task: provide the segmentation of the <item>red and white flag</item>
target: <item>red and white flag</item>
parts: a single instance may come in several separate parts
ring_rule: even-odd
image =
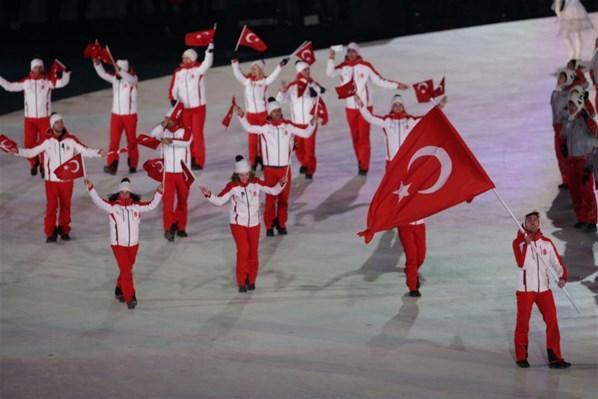
[[[441,96],[445,94],[445,77],[443,77],[438,87],[435,88],[433,93],[433,97],[437,97]]]
[[[160,144],[160,141],[155,138],[145,134],[140,134],[136,139],[138,144],[149,148],[154,150],[157,149]]]
[[[343,99],[351,97],[355,95],[357,91],[357,89],[353,79],[350,80],[350,81],[342,85],[335,88],[336,91],[339,99]]]
[[[143,168],[147,173],[149,177],[159,182],[163,182],[164,164],[163,159],[160,158],[158,159],[147,160],[143,165]]]
[[[207,46],[213,42],[216,30],[216,25],[211,29],[205,30],[192,32],[185,34],[185,46],[191,46],[200,47]]]
[[[238,41],[237,46],[244,46],[252,48],[257,51],[261,53],[266,51],[268,47],[267,47],[266,43],[245,25],[242,31]]]
[[[53,63],[52,63],[48,72],[48,77],[55,85],[55,83],[58,79],[58,74],[65,71],[66,70],[66,66],[61,62],[57,59],[54,59]]]
[[[427,80],[415,83],[412,85],[414,89],[418,103],[426,103],[430,101],[434,96],[434,86],[432,78]]]
[[[311,65],[316,62],[315,55],[311,41],[308,41],[308,42],[301,46],[294,54],[296,57],[308,64]]]
[[[319,97],[317,103],[315,103],[310,112],[310,115],[314,115],[317,118],[321,120],[322,125],[326,125],[327,124],[329,119],[328,114],[327,106],[326,105],[321,97]]]
[[[99,58],[103,62],[107,64],[112,64],[113,60],[111,55],[109,51],[106,47],[102,47],[99,41],[97,39],[96,41],[87,45],[85,49],[83,54],[85,58],[91,58],[89,59]]]
[[[227,128],[229,127],[233,116],[234,107],[236,104],[236,100],[234,96],[232,98],[232,102],[229,108],[222,121],[222,124]]]
[[[188,167],[185,162],[181,161],[181,166],[183,171],[184,181],[187,188],[190,188],[193,183],[196,179],[195,175],[194,174]]]
[[[450,122],[439,107],[434,107],[421,120],[407,137],[389,166],[370,204],[367,220],[367,229],[357,234],[364,237],[366,243],[370,242],[376,232],[384,231],[416,221],[463,202],[472,200],[476,196],[495,187],[493,182]]]
[[[18,149],[18,144],[3,134],[0,134],[0,149],[6,152],[12,152],[12,150]]]
[[[168,117],[172,120],[176,122],[182,121],[182,118],[184,106],[182,102],[183,101],[177,101],[176,103],[169,112]]]
[[[73,180],[85,176],[85,170],[82,155],[79,153],[62,164],[57,167],[54,171],[54,173],[59,179],[64,180]]]

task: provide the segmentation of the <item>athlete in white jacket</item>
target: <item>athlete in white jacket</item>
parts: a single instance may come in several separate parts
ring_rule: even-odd
[[[371,83],[381,87],[391,89],[406,90],[408,86],[402,83],[384,78],[378,72],[370,63],[362,59],[359,53],[359,46],[353,42],[348,45],[345,60],[339,64],[335,66],[334,62],[335,56],[335,51],[331,49],[330,52],[326,70],[326,75],[332,78],[339,77],[343,85],[353,80],[357,90],[357,94],[371,111],[372,101],[372,90]],[[346,115],[353,142],[354,149],[358,162],[359,174],[366,176],[369,169],[369,165],[371,150],[369,137],[370,131],[369,125],[360,114],[358,107],[353,96],[345,99],[345,107]]]
[[[54,172],[56,168],[79,153],[84,157],[92,158],[107,156],[104,150],[92,149],[88,148],[66,130],[62,117],[55,113],[50,118],[51,129],[47,132],[44,140],[35,147],[26,149],[19,148],[15,154],[20,157],[31,158],[43,153],[45,177],[46,206],[44,224],[44,229],[46,236],[46,242],[56,242],[58,234],[64,240],[70,240],[71,202],[73,187],[73,180],[65,181],[58,178]],[[58,226],[56,222],[57,210],[59,211]]]
[[[259,262],[258,258],[259,248],[259,234],[260,224],[259,219],[260,193],[264,192],[273,196],[279,195],[284,188],[288,184],[285,176],[271,186],[256,178],[246,159],[239,155],[235,158],[235,171],[231,180],[217,196],[204,186],[200,187],[203,195],[214,205],[221,206],[230,201],[230,227],[237,248],[236,271],[236,276],[239,292],[244,292],[255,289],[255,282],[257,277]]]
[[[115,295],[119,301],[127,303],[128,307],[132,310],[137,304],[132,271],[134,266],[139,245],[139,227],[142,213],[151,211],[157,207],[162,197],[162,185],[159,186],[151,202],[141,202],[139,196],[131,192],[131,187],[129,178],[123,178],[120,183],[119,192],[114,194],[107,200],[101,198],[90,181],[86,179],[85,183],[92,201],[101,209],[108,213],[109,217],[111,246],[120,271],[116,282]]]
[[[53,89],[65,87],[69,83],[71,72],[68,70],[62,72],[62,76],[56,80],[50,78],[46,73],[44,69],[44,65],[42,59],[33,59],[30,64],[30,73],[26,76],[16,82],[9,82],[0,75],[0,86],[7,91],[12,92],[24,91],[24,144],[25,148],[31,148],[38,144],[45,136],[50,126],[49,120],[51,113],[51,93]],[[31,176],[37,175],[38,166],[40,168],[40,173],[44,174],[44,170],[40,166],[41,161],[36,157],[29,159]]]
[[[110,73],[105,70],[99,59],[93,59],[93,65],[98,75],[104,80],[112,85],[113,91],[113,95],[112,110],[110,122],[110,141],[109,148],[110,154],[107,159],[107,164],[104,170],[107,173],[115,175],[117,171],[119,158],[118,151],[123,130],[126,134],[128,154],[128,165],[130,173],[135,173],[138,164],[139,156],[136,137],[137,123],[138,119],[137,114],[138,93],[137,89],[138,77],[127,60],[116,60],[116,73]]]
[[[169,98],[173,106],[176,101],[180,101],[184,106],[182,118],[185,125],[190,127],[192,132],[191,154],[192,156],[191,165],[192,169],[203,169],[205,162],[205,148],[204,129],[206,114],[206,104],[205,75],[213,63],[213,50],[214,46],[212,42],[207,46],[203,62],[197,62],[198,55],[196,51],[192,49],[187,49],[182,56],[182,62],[179,67],[175,70],[172,76],[169,92]]]

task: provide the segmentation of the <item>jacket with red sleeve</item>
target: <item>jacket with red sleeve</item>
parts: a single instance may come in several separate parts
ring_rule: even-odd
[[[150,132],[151,136],[159,140],[166,138],[172,138],[172,144],[161,143],[159,147],[164,163],[164,172],[169,173],[183,173],[181,162],[185,162],[186,166],[190,164],[190,155],[191,131],[188,127],[178,126],[171,129],[165,128],[159,124]]]
[[[298,125],[283,119],[278,121],[268,120],[266,124],[262,125],[253,125],[249,123],[245,117],[239,117],[242,127],[249,133],[259,135],[262,151],[264,166],[281,167],[289,166],[290,160],[290,154],[292,147],[292,136],[298,136],[304,138],[310,137],[313,133],[316,125]]]
[[[310,96],[310,88],[320,94],[323,92],[322,87],[312,79],[308,79],[304,76],[298,73],[296,80],[287,85],[285,92],[279,90],[275,100],[282,104],[290,101],[291,121],[297,124],[308,124],[311,120],[313,116],[310,114],[318,98]]]
[[[393,89],[397,89],[399,82],[387,79],[381,76],[379,72],[374,68],[372,64],[359,58],[355,61],[346,60],[335,66],[333,59],[329,58],[327,63],[326,74],[330,77],[340,77],[342,84],[347,83],[353,79],[359,96],[368,106],[372,106],[372,90],[371,83],[384,88]],[[358,109],[354,97],[350,97],[345,100],[345,107],[351,109]]]
[[[260,224],[259,214],[260,202],[260,192],[276,196],[283,190],[284,186],[277,182],[274,186],[267,186],[264,181],[252,177],[246,185],[240,182],[229,182],[218,196],[211,194],[207,199],[214,205],[221,206],[231,200],[229,215],[230,215],[230,223],[247,227],[253,227]]]
[[[552,267],[558,277],[566,281],[568,277],[567,269],[564,263],[552,241],[546,237],[539,231],[534,234],[528,233],[531,239],[531,244],[527,245],[524,234],[519,230],[513,244],[513,249],[517,266],[517,291],[528,292],[544,292],[550,288],[550,273],[546,267]]]
[[[256,80],[251,76],[247,76],[242,73],[240,69],[238,60],[232,60],[233,73],[235,77],[244,87],[244,98],[246,111],[250,113],[259,113],[266,112],[266,95],[268,87],[271,84],[276,80],[281,71],[281,66],[277,65],[270,75],[262,79]]]
[[[125,246],[129,247],[137,245],[139,241],[139,227],[142,213],[150,211],[157,207],[162,199],[162,193],[157,190],[151,202],[134,202],[130,199],[125,201],[119,200],[111,202],[101,198],[93,186],[88,191],[93,202],[101,209],[105,211],[109,214],[110,231],[110,239],[111,245]]]
[[[50,79],[45,74],[35,78],[31,73],[17,82],[9,82],[0,76],[0,86],[10,92],[15,92],[24,91],[24,116],[28,118],[43,118],[48,117],[52,114],[51,105],[51,93],[53,89],[65,87],[69,83],[71,71],[64,71],[61,78],[56,80]]]
[[[57,138],[50,128],[46,137],[42,142],[36,146],[28,149],[23,148],[19,148],[17,155],[21,157],[32,158],[43,152],[44,154],[43,160],[45,173],[44,178],[46,181],[57,182],[63,182],[54,173],[55,169],[69,159],[80,153],[85,157],[89,158],[100,157],[99,149],[91,149],[82,144],[77,138],[69,133],[65,129],[63,134]]]
[[[119,72],[120,78],[117,77],[116,74],[107,72],[101,63],[94,64],[94,67],[98,75],[107,82],[112,84],[113,92],[112,113],[116,115],[133,115],[137,113],[137,102],[138,94],[137,90],[138,78],[134,73],[122,70]]]
[[[213,53],[210,49],[206,49],[204,60],[200,63],[196,62],[189,66],[183,65],[179,66],[173,73],[169,90],[169,100],[174,101],[181,101],[186,109],[195,108],[206,105],[205,79],[204,78],[206,73],[213,63]]]

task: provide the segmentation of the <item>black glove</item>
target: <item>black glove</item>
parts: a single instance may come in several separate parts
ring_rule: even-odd
[[[326,91],[326,89],[324,87],[320,86],[320,94],[324,94]]]
[[[285,57],[280,61],[279,65],[282,67],[284,67],[288,62],[290,58],[289,57]]]
[[[176,105],[177,101],[178,100],[173,100],[175,99],[171,100],[170,101],[171,107],[174,107]]]
[[[318,96],[318,94],[316,90],[312,87],[309,87],[309,96],[312,98],[314,98]]]
[[[561,153],[564,158],[567,158],[568,156],[568,152],[567,145],[565,144],[561,144],[560,149]]]

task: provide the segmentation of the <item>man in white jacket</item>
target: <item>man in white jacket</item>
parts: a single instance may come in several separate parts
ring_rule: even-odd
[[[135,173],[138,164],[139,156],[136,137],[137,121],[138,121],[137,112],[138,95],[137,90],[138,78],[135,72],[129,65],[128,60],[121,59],[116,61],[115,68],[115,73],[110,73],[105,70],[99,59],[93,59],[93,65],[98,75],[104,80],[112,84],[113,90],[113,95],[112,110],[110,122],[110,139],[109,150],[110,154],[107,158],[107,163],[104,169],[105,172],[114,175],[116,174],[118,168],[119,156],[118,151],[123,130],[126,132],[128,160],[129,173]]]
[[[173,106],[176,101],[180,101],[184,106],[182,117],[183,117],[183,123],[190,128],[192,133],[191,152],[191,165],[192,169],[204,169],[206,154],[205,146],[204,129],[206,114],[206,104],[205,75],[208,70],[213,64],[213,50],[214,46],[211,42],[207,48],[202,62],[197,62],[198,56],[197,52],[193,49],[187,49],[182,56],[182,62],[178,68],[173,72],[169,90],[169,98]]]
[[[343,85],[353,80],[357,90],[357,94],[371,111],[372,107],[372,83],[380,87],[391,89],[404,90],[408,88],[406,84],[386,79],[379,74],[372,64],[362,59],[358,45],[353,42],[348,45],[345,60],[339,64],[335,66],[335,51],[330,49],[326,72],[327,76],[340,78]],[[354,97],[350,97],[345,100],[345,108],[347,120],[351,134],[355,153],[358,161],[358,170],[360,175],[368,175],[371,151],[370,142],[370,126],[360,114],[359,110]]]
[[[29,74],[16,82],[9,82],[0,75],[0,86],[10,92],[24,92],[24,148],[31,148],[35,146],[43,139],[50,128],[51,102],[51,93],[53,89],[65,87],[69,83],[71,73],[68,69],[63,72],[61,77],[55,80],[48,76],[45,71],[43,61],[36,58],[31,61]],[[44,171],[41,165],[41,160],[37,157],[33,157],[29,159],[30,167],[30,172],[32,176],[37,174],[38,166],[43,177]]]

